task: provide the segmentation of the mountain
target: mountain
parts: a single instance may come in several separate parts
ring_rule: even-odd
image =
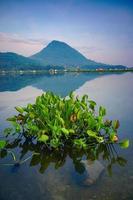
[[[68,68],[70,69],[74,67],[78,67],[81,69],[89,69],[104,68],[108,69],[109,68],[114,68],[125,69],[125,66],[111,65],[95,62],[95,61],[88,59],[79,52],[67,44],[66,43],[54,40],[55,41],[50,42],[47,47],[43,49],[39,52],[29,57],[27,57],[14,53],[10,52],[4,53],[0,53],[0,69],[3,70],[37,70],[43,69],[48,70],[52,68],[57,69],[61,69]]]
[[[93,60],[88,59],[79,52],[67,44],[63,42],[54,40],[52,42],[48,44],[48,46],[44,48],[39,52],[31,56],[30,58],[36,60],[40,61],[43,65],[61,66],[70,68],[75,67],[80,67],[80,69],[89,69],[104,68],[108,69],[109,68],[113,68],[117,67],[119,69],[125,69],[125,66],[119,65],[109,65],[93,61]]]
[[[65,67],[69,66],[73,66],[73,67],[89,65],[90,66],[102,65],[103,66],[105,64],[98,63],[94,61],[88,59],[79,52],[73,48],[71,47],[67,44],[66,43],[54,40],[50,43],[49,43],[47,47],[43,49],[39,52],[35,54],[30,57],[31,58],[35,60],[37,60],[41,62],[45,65],[54,65],[65,66]]]
[[[7,70],[13,70],[28,69],[29,67],[33,69],[39,65],[41,64],[39,62],[29,58],[19,55],[15,53],[9,52],[5,53],[0,53],[0,69]]]

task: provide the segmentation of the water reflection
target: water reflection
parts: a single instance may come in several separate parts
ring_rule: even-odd
[[[103,76],[107,75],[111,75],[113,73],[106,73],[96,72],[94,73],[64,73],[56,74],[52,75],[48,73],[42,74],[22,74],[24,75],[16,74],[9,74],[11,75],[6,74],[2,76],[1,74],[0,79],[0,92],[7,91],[16,91],[29,85],[35,87],[44,91],[48,91],[49,90],[58,94],[65,96],[71,91],[73,91],[78,88],[86,82],[97,78]],[[119,74],[123,74],[121,73],[116,73]]]
[[[72,160],[72,162],[76,172],[79,174],[85,174],[85,176],[83,182],[84,185],[90,185],[96,182],[99,177],[106,168],[110,176],[111,174],[112,176],[112,167],[116,164],[120,165],[121,166],[125,166],[127,162],[124,158],[119,155],[116,150],[114,145],[110,144],[100,144],[96,146],[90,146],[86,151],[74,149],[69,146],[67,146],[61,149],[53,150],[46,148],[44,145],[34,141],[27,139],[23,139],[18,137],[14,140],[10,142],[9,140],[6,147],[7,148],[0,151],[0,162],[3,167],[10,166],[14,172],[16,170],[22,165],[23,165],[28,162],[28,163],[30,167],[37,166],[39,173],[43,174],[48,169],[51,164],[53,165],[55,170],[59,170],[58,169],[63,167],[68,159]]]

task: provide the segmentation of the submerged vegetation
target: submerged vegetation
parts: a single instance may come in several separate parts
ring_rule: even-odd
[[[129,141],[125,139],[126,140],[120,142],[117,134],[117,130],[119,127],[119,121],[117,120],[112,121],[110,120],[104,119],[106,114],[106,109],[103,107],[101,105],[96,113],[96,102],[89,99],[87,95],[84,95],[81,99],[77,97],[71,92],[68,97],[63,98],[50,92],[47,92],[36,98],[36,102],[33,104],[29,104],[25,107],[15,107],[19,114],[7,119],[13,126],[13,128],[8,128],[4,130],[6,136],[14,134],[18,134],[23,136],[27,139],[33,140],[49,149],[60,149],[66,146],[70,146],[73,148],[86,150],[87,149],[98,144],[110,144],[117,143],[123,148],[127,148],[129,145]],[[4,148],[7,144],[3,141],[0,142],[0,147]]]
[[[25,140],[21,137],[17,137],[12,140],[8,141],[6,145],[6,148],[2,148],[0,151],[0,159],[4,161],[0,163],[0,166],[8,166],[12,167],[12,170],[17,170],[17,166],[18,167],[25,163],[29,161],[29,165],[34,167],[38,165],[38,169],[40,173],[44,173],[52,163],[54,167],[53,168],[58,169],[64,166],[67,160],[67,158],[71,159],[74,167],[76,171],[80,174],[84,173],[85,169],[84,162],[83,164],[83,159],[85,159],[92,162],[90,163],[92,163],[101,158],[101,154],[105,164],[105,166],[110,176],[111,174],[112,176],[112,170],[114,165],[116,164],[120,166],[125,166],[127,162],[126,159],[119,155],[116,150],[113,144],[106,144],[102,143],[92,146],[91,144],[88,148],[87,151],[83,149],[72,148],[69,146],[65,147],[67,148],[58,149],[54,149],[52,150],[43,145],[43,143],[35,143],[34,140],[30,140],[26,137]],[[7,164],[7,162],[6,158],[12,158]],[[95,170],[94,168],[94,173],[96,173]],[[16,153],[16,149],[17,151],[17,156]]]

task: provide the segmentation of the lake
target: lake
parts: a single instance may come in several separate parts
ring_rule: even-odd
[[[2,139],[2,131],[9,125],[6,118],[16,113],[14,107],[17,105],[25,105],[28,103],[32,103],[35,101],[35,97],[46,91],[51,91],[62,96],[62,97],[67,96],[70,91],[74,91],[76,95],[81,96],[84,94],[88,94],[91,99],[96,101],[98,105],[104,105],[107,109],[107,118],[112,119],[117,119],[120,121],[119,136],[121,139],[126,138],[130,138],[130,147],[125,150],[116,147],[116,152],[112,152],[112,157],[115,153],[117,160],[106,160],[107,149],[101,149],[105,154],[105,158],[103,159],[102,154],[99,153],[99,158],[96,160],[91,159],[91,152],[88,152],[88,157],[81,152],[74,152],[70,149],[68,149],[63,152],[54,152],[51,154],[47,151],[42,153],[41,157],[37,155],[30,157],[35,147],[38,152],[38,147],[32,143],[27,141],[15,140],[15,136],[11,137],[12,142],[10,148],[16,154],[17,159],[21,158],[23,160],[28,159],[21,166],[5,165],[0,165],[0,200],[72,200],[120,200],[133,200],[133,116],[133,74],[129,72],[127,73],[70,73],[50,75],[51,74],[43,74],[3,75],[0,76],[0,129],[1,131],[0,136]],[[2,152],[0,164],[12,163],[12,159],[11,155],[6,155],[6,152]]]

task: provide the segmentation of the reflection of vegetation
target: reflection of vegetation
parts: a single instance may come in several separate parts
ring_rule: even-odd
[[[72,149],[69,145],[64,148],[59,149],[55,150],[51,150],[45,147],[44,144],[38,142],[34,144],[34,141],[27,139],[23,140],[25,139],[18,137],[18,138],[11,142],[7,142],[6,148],[1,149],[0,152],[0,158],[4,158],[10,155],[7,153],[11,151],[14,156],[16,155],[13,153],[16,149],[19,149],[19,156],[18,160],[14,157],[14,162],[10,163],[2,164],[5,165],[11,165],[17,167],[25,162],[30,159],[30,164],[28,165],[33,166],[40,165],[39,170],[40,173],[44,173],[51,163],[54,164],[55,169],[57,169],[61,167],[65,164],[67,158],[69,157],[73,162],[76,171],[81,174],[85,171],[84,163],[80,162],[84,159],[91,160],[91,161],[98,160],[102,155],[103,160],[107,161],[107,168],[110,174],[112,173],[112,166],[117,163],[118,164],[122,166],[126,165],[126,160],[118,155],[113,145],[111,144],[98,144],[94,146],[90,146],[87,150],[80,150],[76,148]],[[26,157],[27,153],[29,155]]]
[[[63,148],[67,144],[73,147],[80,149],[88,149],[88,147],[99,143],[114,143],[118,142],[117,130],[119,127],[119,121],[117,120],[112,121],[103,119],[106,114],[106,109],[100,105],[98,114],[96,114],[95,109],[96,103],[89,99],[87,95],[85,95],[80,99],[74,96],[71,92],[68,98],[62,98],[50,92],[48,92],[38,97],[37,96],[35,104],[29,104],[25,107],[16,107],[16,109],[19,113],[19,114],[7,119],[12,123],[14,130],[6,129],[5,132],[8,135],[14,133],[23,134],[26,138],[35,139],[39,142],[44,144],[48,148],[52,149]],[[126,148],[129,144],[129,140],[125,140],[119,143],[121,147]]]

